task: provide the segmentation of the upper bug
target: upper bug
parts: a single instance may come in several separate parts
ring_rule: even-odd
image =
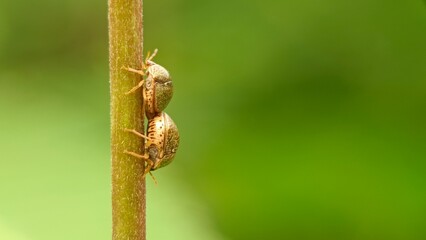
[[[136,73],[146,77],[146,79],[142,79],[139,84],[126,93],[127,94],[134,92],[138,89],[143,86],[143,91],[145,110],[147,117],[151,118],[165,109],[170,101],[173,95],[173,86],[171,78],[169,72],[165,68],[158,64],[152,61],[153,57],[157,54],[158,50],[156,48],[154,52],[150,57],[149,52],[145,61],[142,65],[142,70],[139,70],[127,67],[123,67],[125,70]]]

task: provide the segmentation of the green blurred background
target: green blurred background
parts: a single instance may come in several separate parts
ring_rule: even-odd
[[[426,239],[426,44],[426,9],[422,0],[404,1],[372,0],[349,1],[333,0],[266,1],[254,0],[214,1],[180,0],[145,0],[145,50],[160,48],[156,60],[171,72],[175,86],[175,95],[167,110],[180,129],[181,147],[173,164],[156,172],[158,187],[148,178],[148,239],[186,239],[228,240],[275,239],[397,240]],[[110,239],[111,234],[107,1],[61,0],[18,1],[2,0],[0,7],[0,239],[12,240],[87,239]]]

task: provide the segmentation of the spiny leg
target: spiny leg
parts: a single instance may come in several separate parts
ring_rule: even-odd
[[[152,55],[151,56],[149,51],[147,54],[147,56],[145,62],[143,64],[143,69],[147,69],[150,64],[149,62],[151,62],[151,61],[156,55],[158,51],[158,49],[155,49]]]
[[[128,67],[123,67],[120,69],[126,70],[130,72],[136,73],[141,75],[144,76],[145,76],[145,72],[143,70],[139,70]]]
[[[154,166],[154,162],[148,158],[148,156],[141,155],[133,152],[128,152],[130,151],[125,150],[125,153],[136,157],[142,159],[146,162],[146,163],[145,167],[144,165],[145,171],[143,175],[143,179],[149,173],[154,181],[157,186],[157,182],[156,179],[152,173],[151,172],[152,167]]]
[[[145,161],[147,162],[147,166],[146,164],[145,169],[144,176],[149,173],[151,174],[151,170],[154,164],[154,162],[152,160],[148,159],[150,161]]]
[[[158,185],[158,183],[156,179],[150,170],[149,173],[155,184],[156,185]]]
[[[150,56],[150,50],[149,52],[148,50],[147,55],[145,59],[146,60],[142,62],[142,67],[143,69],[147,69],[148,68],[147,64],[148,66],[147,62],[148,64],[148,60]]]
[[[137,85],[127,92],[126,91],[126,95],[127,95],[134,92],[138,89],[143,86],[144,82],[144,80],[142,80],[137,84],[139,85]]]
[[[154,164],[154,162],[153,161],[149,159],[148,155],[143,155],[133,152],[125,150],[124,149],[124,153],[135,157],[139,159],[141,159],[145,161],[146,163],[145,167],[145,171],[143,175],[143,178],[149,172]]]
[[[124,149],[124,153],[135,157],[143,160],[146,162],[150,160],[149,159],[147,155],[141,155],[137,153],[125,150]]]
[[[133,152],[132,152],[125,150],[124,153],[135,157],[144,160],[146,163],[145,167],[144,165],[145,171],[143,175],[143,177],[144,179],[146,175],[148,172],[151,176],[155,184],[157,185],[158,183],[156,179],[152,173],[151,174],[151,169],[154,164],[146,155],[141,155],[137,153]]]
[[[131,72],[136,73],[140,75],[145,76],[145,72],[143,70],[139,70],[128,67],[122,67],[121,69]],[[137,85],[127,92],[126,91],[126,95],[127,95],[134,92],[138,89],[143,86],[144,82],[144,80],[141,80]]]
[[[153,141],[152,140],[152,139],[135,130],[136,129],[124,129],[124,131],[130,132],[138,136],[147,140]]]
[[[147,62],[152,60],[156,55],[158,53],[158,49],[155,49],[152,55],[150,57],[148,53],[147,58],[145,61],[146,64]]]
[[[146,164],[145,167],[145,171],[143,175],[144,178],[148,172],[149,173],[157,186],[157,182],[155,178],[151,172],[150,171],[152,167],[154,164],[148,157],[147,155],[142,155],[132,152],[130,152],[126,150],[125,153],[129,154],[138,158],[145,160]],[[138,136],[148,140],[152,140],[150,138],[140,133],[134,129],[124,129],[125,131],[133,133]]]

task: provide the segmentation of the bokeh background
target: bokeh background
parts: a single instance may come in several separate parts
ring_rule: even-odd
[[[167,110],[180,128],[181,146],[173,164],[156,172],[158,187],[148,178],[148,239],[252,240],[257,239],[397,240],[426,239],[426,7],[421,0],[396,1],[380,0],[341,1],[337,0],[262,1],[258,0],[210,1],[186,0],[145,0],[145,50],[160,48],[156,60],[171,72],[175,86],[175,95]],[[16,1],[2,0],[0,4],[0,239],[10,240],[89,239],[111,239],[107,1],[63,0]]]

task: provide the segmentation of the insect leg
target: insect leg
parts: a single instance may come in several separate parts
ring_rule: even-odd
[[[152,160],[148,159],[146,161],[147,165],[145,167],[145,171],[144,176],[149,173],[150,173],[151,170],[154,164],[154,162]]]
[[[122,67],[121,69],[131,72],[136,73],[140,75],[145,76],[145,72],[143,70],[139,70],[128,67]]]
[[[136,129],[124,129],[125,131],[130,132],[138,136],[147,140],[153,141],[152,140],[152,139],[135,130]]]
[[[147,62],[152,60],[156,55],[158,53],[158,49],[155,49],[152,55],[150,57],[148,53],[147,58],[145,62],[147,63]]]
[[[149,173],[151,176],[156,186],[157,184],[158,186],[158,183],[156,179],[152,173],[151,170]]]
[[[154,181],[157,186],[157,182],[156,179],[153,175],[150,170],[154,164],[152,160],[151,161],[147,155],[141,155],[137,153],[133,152],[132,152],[125,150],[124,153],[135,157],[144,160],[146,162],[145,169],[145,173],[144,171],[143,177],[145,177],[147,173],[149,173]]]
[[[135,157],[141,159],[145,161],[146,161],[150,160],[147,158],[150,158],[146,155],[141,155],[137,153],[125,150],[124,153]]]
[[[145,62],[144,64],[143,62],[143,69],[147,69],[150,64],[151,66],[151,61],[156,55],[158,51],[158,49],[155,49],[152,55],[151,56],[149,51],[147,54],[147,56]]]
[[[150,160],[148,155],[143,155],[133,152],[125,150],[124,153],[135,157],[143,160],[148,164],[145,167],[145,171],[144,175],[146,175],[151,169],[154,164],[152,160]],[[150,167],[147,167],[148,166]]]
[[[144,82],[144,80],[142,80],[137,84],[139,85],[137,85],[127,92],[126,91],[126,95],[127,95],[134,92],[138,89],[143,86]]]

